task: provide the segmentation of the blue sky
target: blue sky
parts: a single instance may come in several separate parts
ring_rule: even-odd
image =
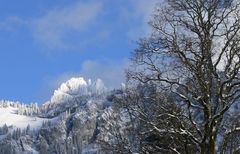
[[[157,0],[35,0],[14,0],[8,1],[4,0],[0,0],[0,95],[0,99],[17,100],[23,102],[37,102],[41,103],[49,99],[54,89],[62,82],[74,76],[81,76],[94,79],[98,78],[102,78],[108,87],[116,87],[122,82],[124,82],[124,69],[129,63],[130,54],[136,46],[135,41],[148,33],[147,23]]]

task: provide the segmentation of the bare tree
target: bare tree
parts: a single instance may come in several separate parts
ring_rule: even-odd
[[[161,5],[157,5],[152,21],[150,23],[152,30],[151,37],[139,40],[139,48],[135,51],[133,56],[134,68],[128,72],[128,77],[144,83],[151,82],[155,82],[161,90],[170,91],[176,96],[176,104],[182,108],[181,116],[186,118],[184,122],[177,114],[168,113],[168,117],[174,117],[178,127],[174,128],[170,127],[168,131],[159,128],[156,122],[151,123],[153,130],[156,134],[162,134],[164,132],[172,137],[183,136],[187,137],[189,142],[196,145],[196,150],[200,153],[208,153],[212,154],[216,153],[222,143],[222,138],[232,135],[231,132],[236,132],[240,127],[231,128],[231,131],[224,127],[224,120],[230,109],[234,109],[234,105],[239,104],[240,93],[240,82],[239,78],[240,60],[240,4],[238,0],[163,0]],[[180,153],[177,143],[167,145],[175,153]]]
[[[138,86],[125,89],[122,94],[113,97],[113,106],[110,108],[105,110],[102,116],[102,123],[99,127],[100,132],[98,136],[98,143],[103,151],[110,153],[174,153],[177,151],[183,153],[187,151],[192,154],[196,148],[196,145],[191,143],[187,135],[178,134],[173,137],[172,133],[174,133],[184,125],[185,128],[188,128],[191,133],[194,133],[191,128],[180,108],[174,102],[168,92],[158,91],[155,84],[151,83],[147,83],[143,84],[139,84]]]

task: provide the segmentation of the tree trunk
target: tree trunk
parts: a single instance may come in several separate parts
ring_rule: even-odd
[[[216,147],[216,133],[213,133],[210,137],[210,141],[209,145],[210,143],[209,148],[209,154],[215,154],[216,152],[215,145]]]
[[[216,147],[215,149],[216,145],[216,132],[210,132],[209,135],[209,139],[206,140],[201,146],[201,154],[216,154]]]

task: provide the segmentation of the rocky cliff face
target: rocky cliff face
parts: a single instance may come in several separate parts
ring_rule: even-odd
[[[72,78],[60,86],[54,93],[50,100],[39,107],[41,112],[37,115],[43,119],[42,126],[37,130],[31,127],[30,131],[19,129],[13,128],[4,135],[0,141],[0,153],[9,154],[27,153],[58,154],[100,153],[97,147],[96,140],[98,133],[98,126],[100,122],[99,117],[103,112],[107,104],[111,103],[106,98],[109,92],[107,92],[106,88],[100,79],[92,82],[92,80],[86,81],[82,78]],[[13,132],[17,132],[14,135]]]

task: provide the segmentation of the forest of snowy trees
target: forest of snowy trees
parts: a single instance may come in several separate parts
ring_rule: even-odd
[[[15,114],[24,115],[31,116],[38,115],[39,111],[40,113],[39,109],[40,110],[37,103],[24,104],[19,102],[15,102],[4,100],[0,100],[0,108],[4,108],[11,107],[19,109],[17,110],[19,111]]]

